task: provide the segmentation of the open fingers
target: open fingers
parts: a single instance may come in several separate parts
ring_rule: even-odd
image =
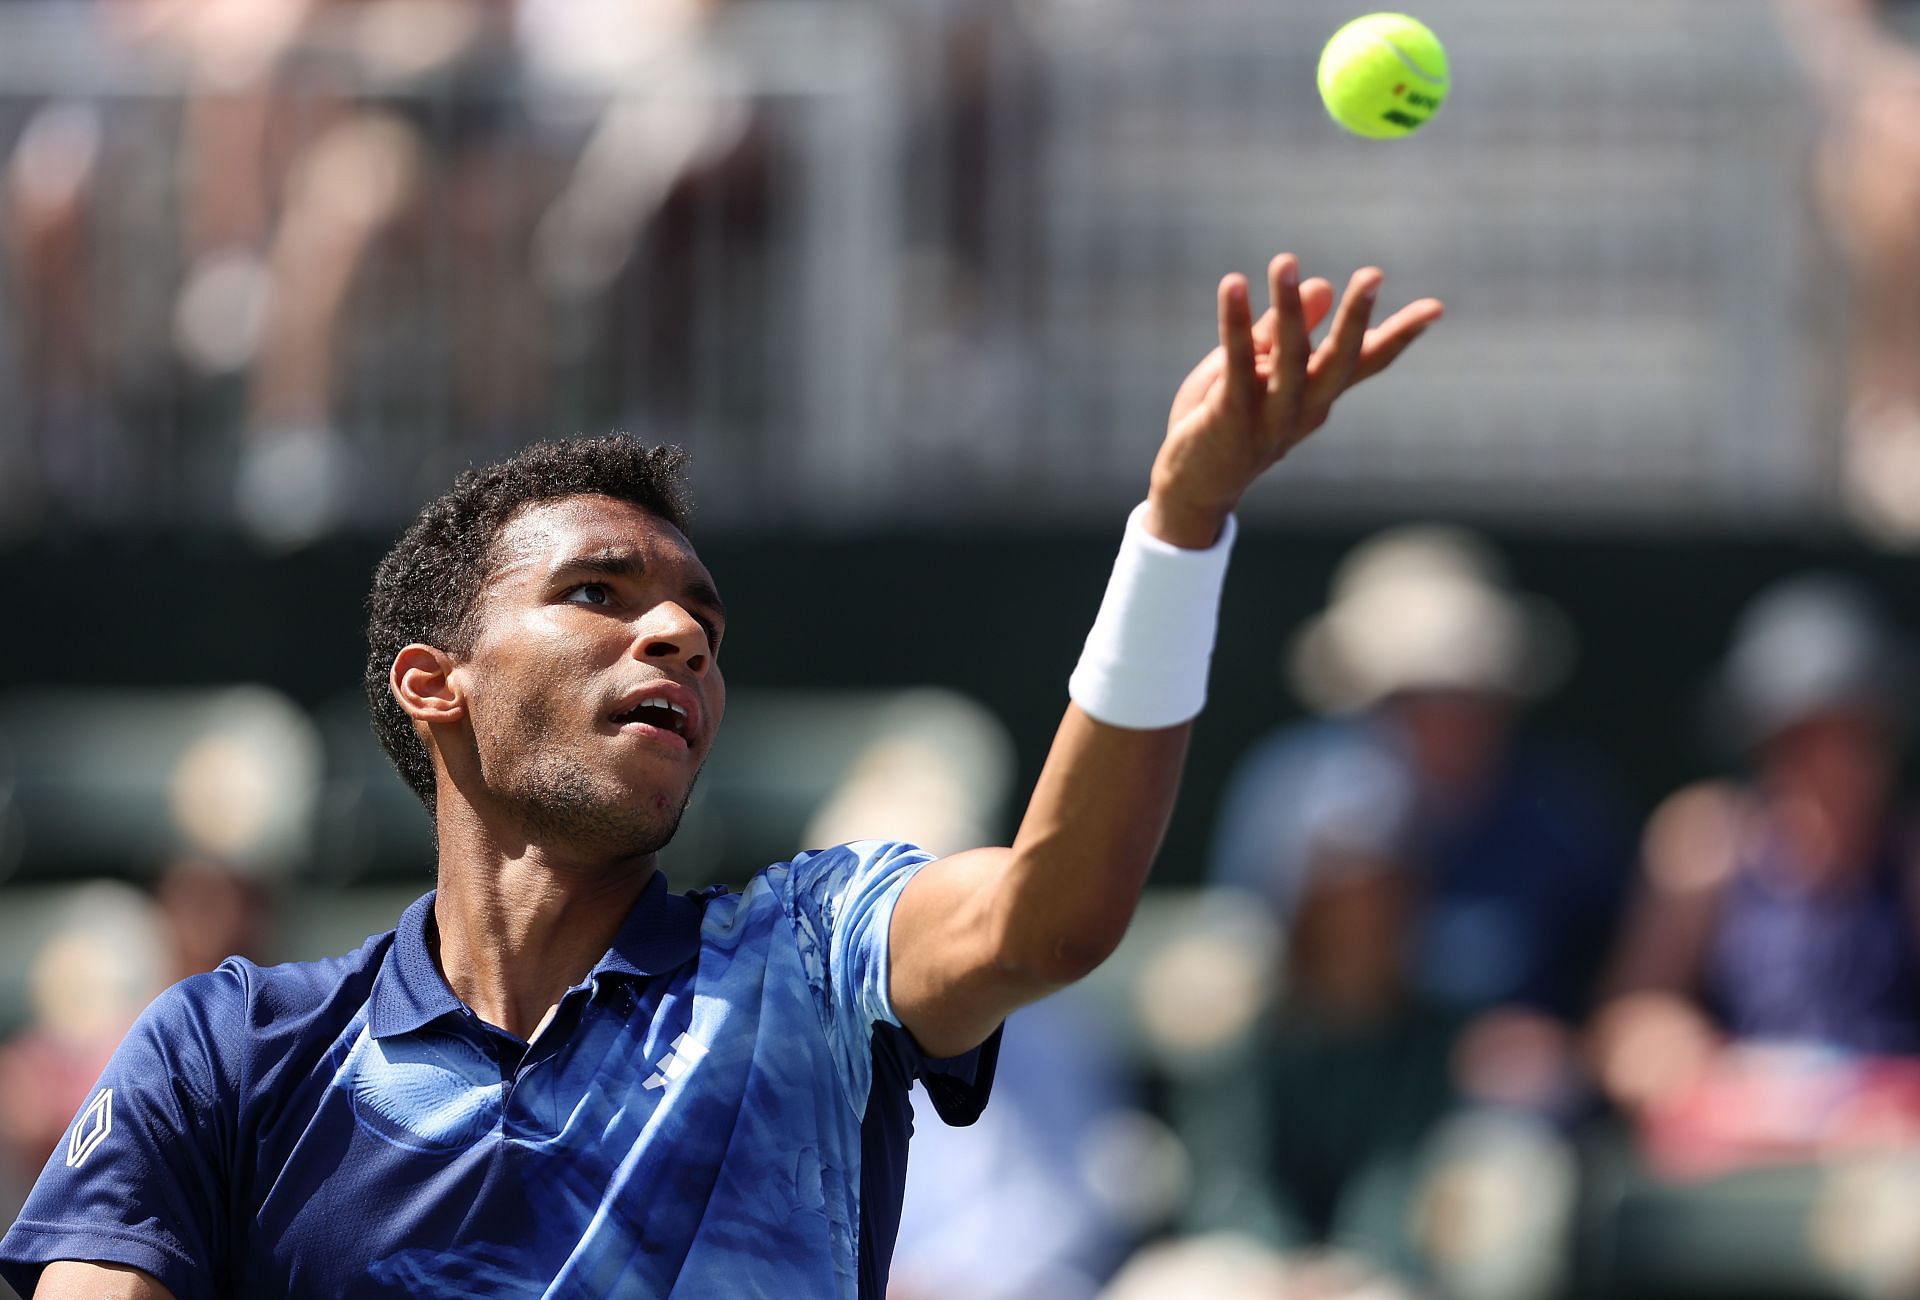
[[[1281,428],[1290,423],[1303,391],[1310,348],[1305,312],[1301,299],[1298,260],[1290,253],[1281,253],[1270,262],[1268,270],[1270,294],[1277,319],[1276,327],[1277,341],[1267,385],[1270,398],[1270,422]]]
[[[1304,320],[1309,334],[1325,320],[1332,307],[1333,293],[1331,283],[1323,277],[1313,277],[1302,281],[1299,292]],[[1266,357],[1278,344],[1279,316],[1277,308],[1269,307],[1253,325],[1253,335],[1257,357]]]
[[[1330,281],[1323,277],[1311,277],[1301,282],[1300,294],[1306,326],[1309,332],[1317,328],[1328,317],[1334,302],[1334,292]]]
[[[1325,419],[1334,401],[1351,382],[1367,336],[1370,317],[1383,278],[1378,268],[1366,267],[1354,273],[1336,313],[1333,325],[1312,360],[1303,413],[1306,429],[1314,428]]]
[[[1432,324],[1444,315],[1444,305],[1438,300],[1427,297],[1399,310],[1380,325],[1368,331],[1361,354],[1348,386],[1371,377],[1385,369]]]
[[[1239,274],[1230,274],[1222,279],[1218,291],[1218,308],[1220,345],[1224,358],[1229,403],[1238,406],[1248,405],[1255,378],[1255,352],[1247,280]]]

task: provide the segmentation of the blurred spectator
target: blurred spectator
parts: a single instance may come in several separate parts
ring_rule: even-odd
[[[1594,1048],[1600,1079],[1634,1124],[1652,1170],[1666,1179],[1693,1179],[1860,1154],[1916,1160],[1920,1131],[1920,856],[1896,799],[1896,776],[1906,729],[1901,650],[1876,609],[1855,589],[1833,578],[1799,578],[1762,593],[1738,622],[1717,693],[1726,721],[1752,764],[1747,777],[1690,786],[1669,797],[1650,821],[1644,838],[1642,896],[1618,957],[1610,1000],[1595,1021]],[[1920,1240],[1909,1230],[1890,1244],[1850,1228],[1826,1262],[1841,1273],[1878,1279],[1871,1294],[1911,1294],[1920,1283]],[[1802,1192],[1800,1239],[1815,1238],[1822,1183],[1808,1182]],[[1909,1226],[1920,1205],[1910,1176],[1901,1202]],[[1699,1194],[1738,1203],[1738,1193],[1709,1183]]]
[[[164,870],[156,886],[156,897],[168,942],[171,967],[167,983],[211,970],[229,956],[242,956],[261,964],[268,959],[272,934],[273,894],[269,881],[260,873],[208,858],[188,856],[176,859]]]
[[[1037,31],[1045,17],[1019,0],[912,0],[897,7],[909,57],[926,72],[910,86],[905,146],[911,159],[901,300],[913,306],[902,316],[895,350],[902,375],[888,422],[893,438],[938,444],[939,464],[982,464],[1017,475],[1026,449],[1001,434],[1062,399],[1062,373],[1046,364],[1046,348],[1036,336],[1047,220],[1042,201],[1051,99]],[[928,408],[943,412],[937,421],[923,417]]]
[[[101,882],[76,888],[34,958],[30,975],[30,1021],[0,1047],[0,1219],[11,1220],[40,1169],[59,1142],[123,1035],[171,976],[155,909],[142,894],[127,886]]]
[[[772,248],[780,115],[717,31],[738,0],[523,0],[518,25],[535,106],[545,130],[568,140],[573,164],[536,218],[531,240],[531,281],[556,324],[561,366],[608,365],[623,376],[618,417],[719,452],[731,419],[707,404],[716,381],[724,384],[730,414],[769,400],[788,410],[777,369],[730,367],[723,381],[709,368],[708,349],[717,336],[735,346],[766,321],[770,306],[762,259],[785,256]]]
[[[1867,524],[1902,541],[1920,538],[1920,369],[1913,361],[1920,353],[1920,4],[1910,0],[1781,0],[1792,49],[1800,55],[1826,121],[1814,188],[1825,219],[1847,266],[1852,321],[1847,343],[1847,423],[1841,465],[1850,503]]]
[[[1213,880],[1262,893],[1288,929],[1288,986],[1268,1036],[1255,1040],[1259,1122],[1270,1133],[1268,1187],[1295,1221],[1281,1230],[1357,1248],[1383,1266],[1435,1273],[1457,1294],[1524,1296],[1551,1285],[1572,1190],[1567,1156],[1554,1132],[1584,1104],[1573,1027],[1583,1015],[1624,882],[1625,836],[1603,789],[1563,758],[1516,735],[1520,708],[1559,681],[1571,650],[1562,619],[1540,600],[1511,591],[1492,553],[1467,533],[1408,527],[1366,542],[1337,571],[1331,604],[1297,639],[1291,663],[1300,694],[1331,717],[1284,730],[1257,746],[1235,769],[1216,835]],[[1494,1107],[1500,1119],[1455,1110]]]
[[[482,437],[533,410],[539,319],[523,248],[545,185],[526,148],[512,0],[147,0],[138,27],[153,49],[180,68],[187,84],[180,158],[186,264],[172,322],[175,347],[191,369],[206,377],[245,376],[247,392],[236,504],[243,522],[264,538],[285,544],[308,540],[343,518],[358,503],[357,452],[336,406],[361,339],[383,340],[388,351],[416,346],[423,331],[446,340],[443,354],[408,353],[407,367],[441,366],[464,438]],[[347,330],[350,313],[379,252],[393,247],[408,254],[377,280],[382,306],[357,333]],[[396,300],[386,287],[431,276],[442,256],[453,271],[439,279],[445,292]],[[430,301],[445,314],[429,321],[389,319],[417,301]]]
[[[1802,577],[1765,592],[1739,620],[1718,695],[1754,770],[1744,780],[1701,783],[1672,795],[1653,816],[1645,834],[1643,895],[1621,949],[1609,1003],[1598,1025],[1603,1078],[1611,1093],[1636,1111],[1670,1098],[1700,1077],[1723,1043],[1801,1045],[1859,1054],[1920,1055],[1920,858],[1895,805],[1895,785],[1904,733],[1899,653],[1879,614],[1857,590],[1835,579]]]
[[[1604,787],[1558,753],[1517,735],[1521,708],[1556,685],[1568,667],[1572,640],[1560,615],[1543,601],[1511,591],[1494,555],[1470,534],[1436,528],[1397,529],[1361,545],[1336,572],[1330,606],[1302,631],[1290,660],[1300,694],[1329,717],[1274,733],[1242,759],[1231,778],[1216,831],[1211,879],[1262,893],[1283,918],[1295,915],[1303,887],[1328,860],[1402,863],[1417,881],[1408,922],[1411,985],[1421,999],[1475,1020],[1474,1044],[1509,1059],[1470,1082],[1502,1092],[1524,1082],[1529,1104],[1558,1105],[1561,1082],[1545,1060],[1519,1070],[1520,1059],[1557,1053],[1565,1028],[1582,1014],[1610,934],[1625,876],[1627,834]]]
[[[1247,1036],[1242,1055],[1183,1081],[1176,1095],[1176,1119],[1199,1173],[1193,1220],[1201,1227],[1251,1232],[1274,1245],[1302,1251],[1330,1242],[1406,1274],[1420,1268],[1412,1231],[1420,1158],[1433,1129],[1454,1105],[1448,1058],[1460,1017],[1420,997],[1407,978],[1418,885],[1409,868],[1383,857],[1321,855],[1296,897],[1288,931],[1279,1003]]]
[[[730,0],[523,0],[518,24],[536,82],[547,91],[594,103],[599,110],[570,178],[541,218],[532,249],[541,290],[558,300],[589,299],[604,295],[634,254],[641,235],[688,177],[721,164],[742,139],[751,119],[743,72],[722,54],[711,38],[710,24]]]
[[[1149,1119],[1138,1111],[1121,1061],[1083,1005],[1071,996],[1059,996],[1023,1009],[1008,1019],[996,1069],[994,1103],[967,1129],[938,1124],[925,1089],[914,1090],[914,1144],[889,1290],[890,1300],[1091,1300],[1134,1239],[1129,1191],[1154,1179],[1138,1158],[1152,1152],[1135,1139]]]
[[[52,502],[37,499],[32,488],[41,483],[54,499],[79,501],[108,492],[116,459],[99,444],[114,433],[96,313],[96,257],[90,222],[103,151],[103,112],[86,85],[61,88],[32,109],[5,163],[0,205],[0,246],[4,252],[11,319],[0,326],[0,336],[10,342],[17,373],[8,376],[16,395],[0,422],[0,532],[27,531]],[[43,1],[35,7],[41,20],[73,30],[93,31],[94,6],[86,0]]]

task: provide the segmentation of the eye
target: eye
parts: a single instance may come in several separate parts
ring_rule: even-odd
[[[599,582],[588,582],[570,588],[564,595],[563,599],[568,603],[603,606],[612,603],[612,591],[607,584]]]
[[[710,619],[694,613],[693,619],[702,629],[709,644],[710,652],[717,653],[721,640],[721,634],[716,624]]]

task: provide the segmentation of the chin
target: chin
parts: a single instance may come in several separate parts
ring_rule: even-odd
[[[536,782],[514,800],[522,809],[524,822],[535,839],[552,843],[569,843],[601,853],[636,856],[658,852],[671,841],[682,820],[690,790],[668,793],[656,783],[634,786],[614,782],[601,786],[570,772],[561,779]]]

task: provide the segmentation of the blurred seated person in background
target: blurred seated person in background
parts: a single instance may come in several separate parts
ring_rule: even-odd
[[[1283,918],[1293,916],[1316,864],[1330,858],[1397,861],[1415,875],[1408,921],[1408,978],[1421,999],[1469,1019],[1466,1087],[1548,1112],[1568,1104],[1569,1027],[1581,1016],[1610,938],[1629,855],[1625,828],[1604,789],[1570,763],[1515,734],[1519,710],[1565,676],[1572,639],[1557,611],[1508,587],[1497,560],[1479,539],[1451,529],[1414,527],[1393,530],[1360,546],[1335,573],[1330,607],[1303,629],[1291,657],[1299,694],[1329,717],[1278,731],[1243,757],[1231,780],[1214,840],[1212,880],[1264,894]]]
[[[1247,1036],[1244,1053],[1181,1081],[1174,1094],[1175,1119],[1197,1167],[1192,1226],[1204,1231],[1243,1232],[1291,1252],[1289,1260],[1311,1258],[1329,1244],[1410,1276],[1422,1268],[1411,1232],[1421,1151],[1454,1102],[1448,1060],[1461,1017],[1420,996],[1408,977],[1419,884],[1406,864],[1383,855],[1340,851],[1314,854],[1293,900],[1277,1002]]]
[[[1861,522],[1884,534],[1911,541],[1920,532],[1920,369],[1912,361],[1920,349],[1920,4],[1913,0],[1777,0],[1785,22],[1786,48],[1800,63],[1825,129],[1815,158],[1813,197],[1846,271],[1848,310],[1845,438],[1841,457],[1841,485]]]
[[[87,1099],[93,1083],[140,1012],[169,983],[214,968],[231,954],[266,961],[272,928],[273,890],[264,868],[187,854],[170,861],[155,880],[153,900],[128,884],[100,880],[73,888],[32,959],[30,978],[30,1020],[0,1045],[0,1217],[11,1222],[36,1175]]]
[[[173,976],[159,915],[143,893],[126,884],[98,880],[71,889],[30,962],[28,1022],[0,1045],[0,1219],[11,1222],[39,1170],[60,1143],[98,1075],[137,1016]]]
[[[1268,1133],[1258,1190],[1273,1202],[1250,1219],[1225,1206],[1207,1225],[1277,1231],[1284,1242],[1333,1241],[1386,1268],[1437,1276],[1450,1294],[1516,1298],[1550,1289],[1573,1191],[1569,1157],[1554,1131],[1585,1102],[1574,1035],[1607,945],[1625,875],[1627,836],[1602,789],[1565,761],[1517,737],[1517,713],[1563,675],[1571,644],[1562,620],[1541,601],[1513,592],[1485,544],[1458,531],[1416,526],[1363,543],[1335,574],[1332,603],[1298,638],[1291,663],[1300,694],[1331,717],[1281,730],[1243,758],[1230,785],[1215,843],[1213,881],[1263,894],[1288,933],[1287,984],[1272,1023],[1249,1044],[1257,1058],[1238,1069],[1244,1121]]]
[[[1789,580],[1756,598],[1737,626],[1717,694],[1752,763],[1749,776],[1688,786],[1664,801],[1645,831],[1642,895],[1618,958],[1611,997],[1595,1023],[1595,1059],[1606,1091],[1639,1125],[1655,1167],[1670,1173],[1708,1173],[1920,1134],[1920,892],[1914,842],[1896,807],[1896,778],[1904,736],[1899,649],[1877,610],[1857,590],[1831,578]]]
[[[155,893],[173,967],[168,982],[215,969],[227,957],[238,955],[260,963],[269,959],[273,924],[274,896],[271,882],[261,868],[186,854],[169,863],[156,884]]]
[[[124,24],[158,61],[185,79],[179,151],[183,267],[171,328],[180,361],[215,393],[221,381],[240,379],[246,392],[235,509],[249,530],[276,544],[305,544],[353,514],[367,491],[361,411],[339,408],[356,387],[353,368],[369,337],[414,371],[441,367],[455,420],[475,440],[500,443],[533,410],[539,312],[521,263],[539,195],[553,187],[523,120],[515,0],[147,0]],[[407,319],[426,298],[415,283],[444,263],[445,319]],[[422,332],[447,341],[444,357],[411,347]],[[376,294],[377,310],[355,313],[357,293]]]

